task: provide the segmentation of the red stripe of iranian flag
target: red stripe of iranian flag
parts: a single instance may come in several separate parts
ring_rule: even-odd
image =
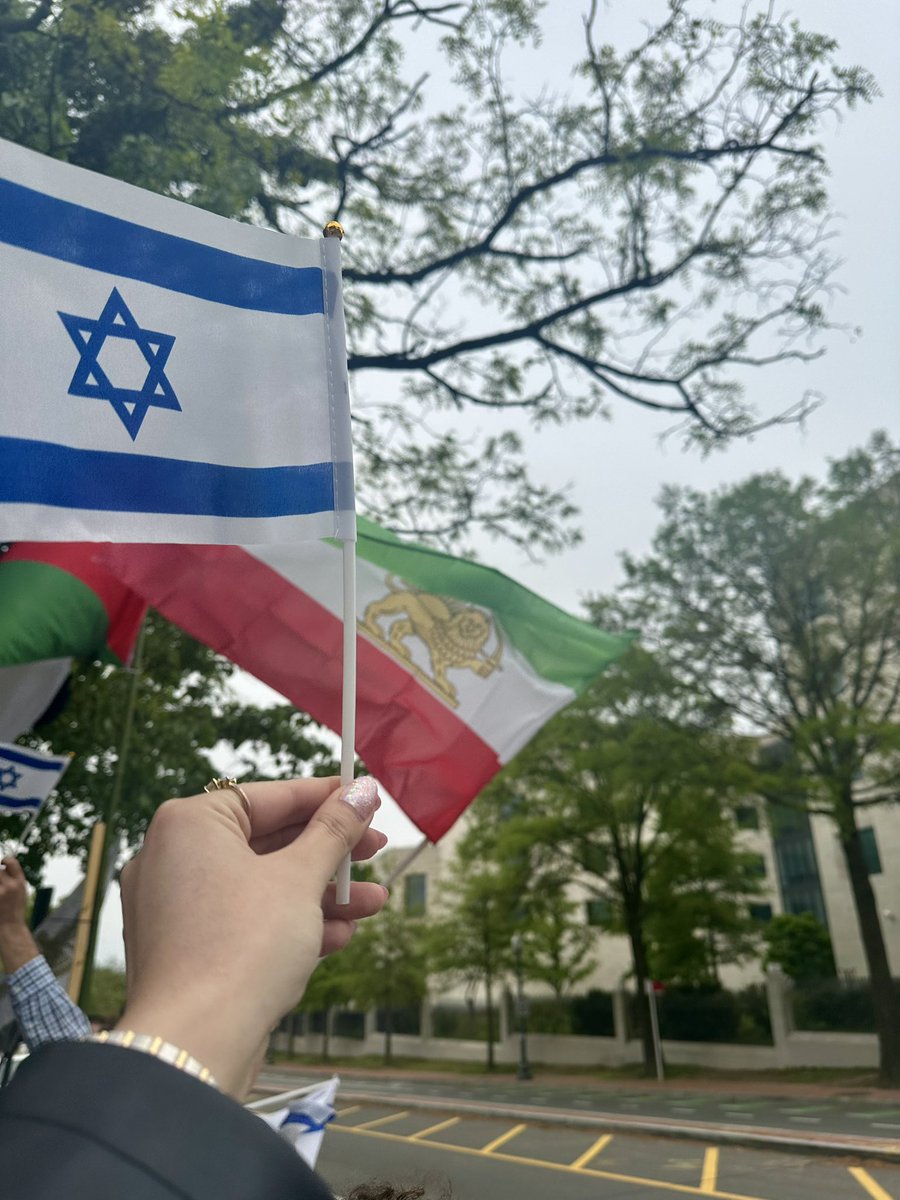
[[[369,522],[360,519],[358,549],[358,753],[417,826],[433,841],[443,835],[488,781],[552,715],[567,704],[628,646],[628,638],[609,635],[567,614],[493,569],[402,541]],[[319,722],[339,732],[341,692],[341,554],[337,545],[308,542],[285,547],[119,546],[97,548],[103,562],[170,619],[265,682]]]

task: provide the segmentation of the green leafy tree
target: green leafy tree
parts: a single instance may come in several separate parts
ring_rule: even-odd
[[[126,976],[124,971],[115,967],[102,966],[93,968],[91,978],[91,985],[85,1008],[90,1015],[104,1022],[115,1022],[124,1010],[126,995]]]
[[[492,862],[481,861],[464,853],[457,853],[452,876],[446,886],[447,908],[430,923],[428,934],[428,957],[432,971],[450,981],[460,981],[473,991],[483,987],[487,1017],[486,1063],[489,1070],[495,1067],[494,1044],[499,1034],[495,1021],[495,1003],[500,982],[509,975],[512,965],[511,938],[518,925],[521,874]]]
[[[655,976],[661,981],[691,987],[721,987],[720,968],[756,957],[759,951],[759,925],[749,916],[748,903],[760,889],[758,856],[741,848],[728,810],[722,805],[697,837],[683,838],[658,864],[647,883],[648,913],[646,925],[649,953]]]
[[[348,997],[364,1010],[375,1008],[381,1011],[384,1021],[384,1061],[389,1064],[392,1060],[395,1010],[422,1002],[427,993],[428,963],[422,921],[406,916],[396,902],[387,905],[377,918],[363,924],[340,957],[340,970]]]
[[[551,867],[581,880],[608,909],[607,929],[627,934],[638,995],[645,1068],[652,1073],[655,1064],[649,1014],[643,1001],[645,982],[660,973],[652,951],[677,911],[693,952],[702,950],[703,971],[710,976],[710,934],[719,960],[730,938],[733,910],[757,890],[751,859],[737,847],[727,799],[746,777],[736,748],[719,734],[711,714],[649,654],[636,646],[586,693],[550,722],[488,789],[473,809],[482,846],[493,844],[492,857],[504,862],[526,858],[536,879]],[[715,894],[730,913],[726,929],[718,924],[721,907],[697,904],[699,894]]]
[[[826,480],[793,482],[774,472],[709,495],[685,488],[666,489],[661,500],[663,519],[648,558],[625,560],[635,617],[664,650],[677,676],[759,735],[762,741],[757,788],[777,804],[799,806],[833,820],[844,855],[872,987],[880,1049],[880,1074],[884,1083],[900,1084],[900,1021],[876,898],[866,864],[859,822],[872,806],[896,800],[900,774],[900,450],[883,434],[874,435],[868,446],[831,463]]]
[[[334,1009],[350,1000],[351,994],[340,955],[330,955],[319,962],[310,978],[302,998],[295,1011],[309,1014],[318,1013],[322,1015],[322,1059],[329,1060],[332,1016]]]
[[[808,31],[768,6],[749,4],[728,16],[691,0],[675,0],[633,46],[617,48],[602,42],[603,5],[584,0],[581,45],[574,36],[566,84],[534,76],[542,6],[539,0],[200,0],[0,0],[0,137],[224,214],[289,232],[317,232],[329,216],[344,221],[351,369],[363,376],[355,430],[362,503],[379,521],[452,543],[476,525],[535,549],[564,546],[576,536],[567,495],[530,479],[518,435],[494,421],[480,434],[464,414],[521,412],[536,424],[603,417],[616,404],[635,404],[682,420],[688,438],[707,446],[807,413],[813,402],[804,395],[786,412],[758,411],[746,395],[747,370],[819,355],[837,261],[831,253],[826,161],[818,140],[831,119],[878,92],[865,70],[840,65],[834,39]],[[534,85],[513,87],[516,63]]]
[[[795,982],[834,978],[836,972],[830,935],[826,927],[810,913],[798,914],[783,913],[776,916],[766,925],[763,935],[767,947],[765,965],[776,964]]]
[[[529,882],[528,889],[520,903],[523,969],[526,978],[551,987],[558,1005],[565,995],[591,974],[597,964],[595,931],[581,919],[581,905],[568,897],[568,878],[557,872],[548,871]]]

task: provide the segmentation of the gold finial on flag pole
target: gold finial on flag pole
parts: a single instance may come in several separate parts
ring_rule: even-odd
[[[326,223],[323,229],[323,236],[327,238],[335,237],[343,241],[344,233],[344,229],[341,223],[335,220]]]

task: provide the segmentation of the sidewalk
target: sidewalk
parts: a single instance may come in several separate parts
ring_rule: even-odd
[[[883,1091],[864,1087],[758,1080],[689,1079],[660,1083],[652,1080],[598,1081],[587,1076],[543,1075],[526,1082],[507,1075],[494,1078],[389,1068],[379,1070],[280,1063],[265,1069],[259,1080],[260,1093],[286,1090],[300,1081],[337,1073],[342,1077],[341,1099],[424,1109],[449,1109],[469,1114],[519,1120],[769,1147],[775,1149],[869,1157],[900,1163],[900,1090]]]

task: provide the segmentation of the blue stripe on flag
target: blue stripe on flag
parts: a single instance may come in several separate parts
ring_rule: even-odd
[[[18,747],[13,748],[8,746],[0,748],[0,761],[8,761],[25,766],[31,769],[57,771],[69,762],[67,758],[49,758],[45,756],[38,756],[31,754],[26,750]]]
[[[241,518],[261,518],[311,514],[334,511],[334,470],[349,469],[349,464],[316,463],[311,465],[255,468],[229,466],[135,454],[78,449],[45,442],[0,436],[0,502],[47,505],[61,508]]]
[[[317,267],[290,267],[228,252],[96,211],[0,178],[0,241],[31,251],[121,277],[126,277],[202,299],[242,308],[291,315],[306,315],[324,312],[323,272]]]
[[[36,811],[40,809],[42,801],[38,798],[24,799],[4,798],[0,797],[0,811],[19,812],[27,810]]]

